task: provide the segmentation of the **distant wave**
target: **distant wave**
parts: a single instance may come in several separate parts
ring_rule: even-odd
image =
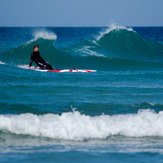
[[[122,26],[118,26],[112,25],[107,29],[99,34],[95,39],[89,41],[92,41],[88,43],[86,41],[83,45],[83,53],[87,52],[88,55],[93,55],[101,57],[101,56],[118,59],[127,59],[137,61],[154,62],[158,63],[159,62],[163,62],[163,45],[157,42],[145,39],[139,34],[131,28],[127,28]],[[86,47],[85,43],[89,45],[86,49],[85,47]]]
[[[162,64],[163,62],[163,45],[157,42],[151,40],[145,39],[138,33],[131,28],[129,28],[121,26],[111,25],[110,27],[99,33],[99,35],[94,37],[87,40],[83,40],[80,42],[70,47],[63,49],[66,52],[75,56],[92,57],[93,57],[93,61],[98,60],[98,64],[100,63],[106,65],[108,62],[108,67],[112,65],[113,64],[120,63],[121,67],[125,67],[128,65],[136,65],[141,67],[142,63],[144,63],[144,65],[151,65],[150,67],[157,64],[157,63]]]
[[[14,115],[0,115],[0,131],[8,131],[15,134],[20,134],[36,136],[47,137],[57,139],[75,140],[96,139],[105,139],[109,136],[117,135],[121,135],[129,137],[159,136],[162,137],[163,135],[163,119],[163,112],[161,111],[157,113],[151,110],[141,110],[136,114],[114,115],[112,116],[104,115],[92,117],[88,115],[84,115],[77,111],[73,112],[62,113],[61,115],[53,114],[35,115],[31,113],[26,114]]]

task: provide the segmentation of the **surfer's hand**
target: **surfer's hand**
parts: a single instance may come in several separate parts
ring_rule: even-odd
[[[49,62],[45,62],[48,64],[49,64]]]

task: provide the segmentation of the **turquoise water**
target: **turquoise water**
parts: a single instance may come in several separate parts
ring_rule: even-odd
[[[87,162],[162,162],[163,156],[163,46],[163,27],[125,27],[113,25],[109,27],[87,28],[89,27],[70,28],[0,28],[0,72],[1,76],[0,81],[0,156],[1,162],[46,162]],[[32,50],[34,44],[39,44],[41,56],[57,69],[63,69],[67,68],[76,69],[93,69],[98,71],[91,73],[75,73],[39,72],[31,70],[28,67]],[[37,66],[34,63],[32,69]]]

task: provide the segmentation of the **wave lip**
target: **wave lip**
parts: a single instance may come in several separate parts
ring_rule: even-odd
[[[99,36],[97,36],[96,40],[98,41],[106,34],[110,33],[111,31],[118,30],[123,30],[121,29],[125,30],[135,32],[132,28],[128,28],[123,26],[118,26],[114,24],[112,24],[109,26],[110,27],[105,30],[106,31],[101,32]]]
[[[157,113],[151,110],[139,110],[138,114],[115,115],[111,116],[107,115],[104,115],[92,117],[88,115],[82,115],[79,111],[64,113],[61,115],[54,114],[36,115],[32,114],[28,113],[29,114],[11,115],[0,115],[0,131],[6,130],[12,133],[17,134],[25,134],[35,136],[49,137],[49,138],[70,140],[81,141],[87,139],[105,139],[110,136],[117,135],[121,135],[129,137],[137,137],[154,136],[158,136],[163,137],[163,112],[161,111]]]
[[[34,34],[35,39],[38,40],[36,39],[41,38],[49,40],[56,40],[57,38],[57,37],[54,33],[43,30],[41,31],[36,31]]]
[[[27,45],[33,42],[38,40],[38,39],[53,40],[57,40],[57,35],[54,33],[50,31],[43,29],[39,30],[35,30],[33,33],[33,37],[35,38],[27,42]]]

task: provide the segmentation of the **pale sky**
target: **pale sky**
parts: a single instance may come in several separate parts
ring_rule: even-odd
[[[52,27],[59,26],[73,26],[77,27],[86,26],[108,26],[112,21],[118,24],[126,26],[163,26],[163,0],[0,0],[0,26],[54,26]]]

